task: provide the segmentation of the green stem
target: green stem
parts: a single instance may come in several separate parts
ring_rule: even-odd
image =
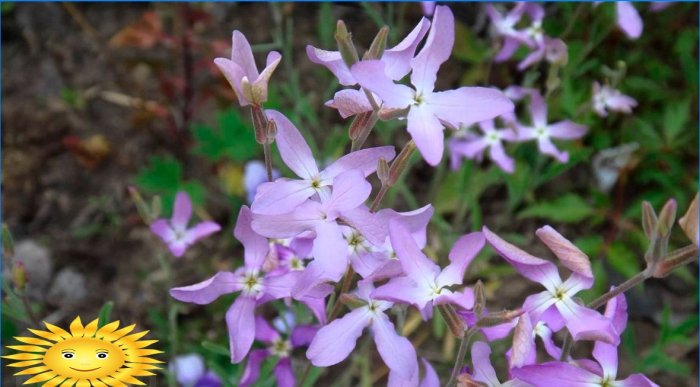
[[[449,380],[446,387],[451,387],[455,385],[461,369],[464,363],[464,359],[472,336],[476,333],[477,327],[476,325],[464,332],[460,345],[457,357]]]

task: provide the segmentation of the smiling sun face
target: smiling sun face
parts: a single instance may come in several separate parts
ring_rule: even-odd
[[[7,366],[12,367],[30,367],[14,375],[35,375],[23,384],[42,383],[48,387],[62,385],[91,386],[122,386],[126,384],[144,385],[135,377],[155,375],[148,370],[160,369],[156,364],[162,362],[147,356],[163,352],[146,348],[157,340],[139,340],[147,331],[128,334],[134,329],[135,324],[120,329],[118,320],[98,329],[98,319],[83,326],[78,316],[70,325],[70,333],[56,326],[44,322],[49,331],[29,330],[41,338],[31,337],[15,337],[19,341],[28,345],[7,346],[7,348],[22,352],[2,357],[18,361]]]

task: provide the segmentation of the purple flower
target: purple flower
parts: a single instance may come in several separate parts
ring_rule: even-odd
[[[520,141],[537,140],[539,149],[544,154],[551,155],[560,162],[564,163],[568,161],[569,155],[567,151],[561,151],[552,143],[551,139],[578,139],[585,135],[588,129],[586,126],[575,123],[569,120],[560,121],[552,124],[548,123],[547,118],[547,106],[542,96],[538,91],[531,89],[525,89],[517,87],[511,87],[505,93],[517,99],[525,95],[530,95],[530,111],[532,122],[532,126],[518,125],[518,133]]]
[[[299,283],[293,290],[293,294],[298,297],[306,292],[310,287],[324,281],[338,281],[342,276],[348,264],[349,247],[338,221],[342,220],[344,224],[349,225],[373,243],[381,243],[381,230],[375,217],[364,204],[371,191],[371,185],[365,178],[361,170],[353,169],[338,175],[332,181],[333,188],[329,195],[323,189],[320,202],[308,200],[289,213],[277,215],[255,215],[252,225],[256,232],[271,238],[286,238],[295,237],[305,232],[312,231],[315,235],[312,250],[313,260],[304,271]]]
[[[631,113],[632,108],[637,106],[636,100],[607,85],[600,86],[599,82],[593,82],[593,97],[592,95],[593,110],[601,117],[606,117],[607,113],[606,109],[612,111],[616,111],[628,114]]]
[[[425,358],[421,358],[421,363],[423,364],[424,372],[424,378],[419,382],[419,372],[414,372],[413,376],[409,380],[401,378],[397,372],[390,370],[388,380],[388,387],[411,387],[415,386],[424,387],[441,387],[439,377],[432,366],[430,364]]]
[[[226,78],[234,90],[241,106],[253,105],[258,106],[267,101],[268,82],[272,74],[281,60],[281,55],[275,51],[270,52],[267,57],[266,66],[261,74],[258,72],[250,45],[243,34],[236,30],[232,33],[232,42],[231,59],[221,58],[217,58],[213,61],[219,68]]]
[[[226,321],[229,333],[229,338],[232,362],[237,363],[245,358],[253,342],[256,331],[254,322],[256,306],[275,299],[290,297],[292,287],[299,278],[300,272],[292,272],[282,275],[265,275],[261,270],[269,249],[269,245],[267,239],[255,233],[250,227],[252,215],[248,207],[242,206],[234,232],[235,237],[243,244],[245,265],[234,272],[219,272],[211,278],[207,280],[194,285],[170,289],[170,295],[178,300],[202,305],[211,303],[221,295],[237,292],[241,292],[227,312]],[[305,295],[310,298],[322,299],[332,290],[327,287],[318,287]]]
[[[258,349],[252,350],[240,381],[239,387],[247,387],[253,385],[259,377],[261,364],[270,356],[275,356],[279,359],[273,371],[279,387],[292,387],[296,384],[292,368],[290,355],[293,350],[301,347],[308,346],[318,330],[318,327],[307,325],[295,326],[293,317],[290,313],[291,319],[284,315],[274,321],[274,329],[266,320],[259,316],[255,317],[255,339],[267,345],[267,349]],[[282,325],[278,322],[282,319],[286,320]]]
[[[355,295],[366,304],[353,310],[341,318],[335,320],[320,329],[312,341],[306,354],[311,363],[318,367],[327,367],[343,361],[354,349],[358,338],[362,335],[364,328],[371,325],[377,350],[389,369],[403,379],[411,379],[418,370],[416,353],[410,341],[396,333],[394,326],[384,311],[392,307],[393,303],[373,299],[370,295],[374,288],[371,281],[360,281]]]
[[[384,242],[378,245],[372,243],[355,230],[348,227],[344,228],[349,231],[345,234],[350,250],[350,261],[354,270],[363,278],[371,278],[375,281],[401,275],[403,271],[391,244],[388,232],[390,219],[400,219],[406,224],[419,247],[424,247],[426,243],[426,229],[434,210],[430,204],[419,209],[408,212],[400,213],[390,209],[384,209],[377,212],[376,217],[381,227],[381,238],[384,238]]]
[[[435,1],[421,1],[421,8],[424,16],[428,17],[432,17],[435,11],[436,3]]]
[[[512,368],[511,373],[517,378],[532,384],[536,387],[541,386],[609,386],[632,387],[651,387],[657,385],[641,374],[634,374],[623,380],[617,380],[618,357],[617,346],[606,343],[598,340],[594,345],[593,356],[596,362],[585,361],[578,361],[580,367],[570,363],[556,361],[535,365],[530,365],[519,368]],[[622,293],[608,302],[606,307],[605,316],[611,320],[618,337],[625,328],[627,320],[627,307],[624,295]]]
[[[482,136],[474,135],[464,138],[452,138],[449,143],[453,170],[459,168],[461,156],[470,159],[481,159],[485,150],[488,149],[490,158],[503,170],[508,173],[512,173],[515,168],[515,163],[513,159],[506,154],[503,145],[503,141],[514,141],[518,139],[518,135],[511,129],[496,129],[494,120],[489,120],[478,123],[482,133]]]
[[[424,159],[431,165],[437,165],[442,158],[444,147],[443,120],[456,128],[460,124],[468,125],[495,117],[503,113],[513,110],[513,104],[498,90],[480,87],[464,87],[454,90],[435,92],[434,87],[440,65],[449,58],[454,42],[454,18],[448,6],[437,6],[432,25],[425,44],[421,51],[411,62],[411,83],[415,88],[395,83],[385,73],[386,64],[382,61],[376,60],[361,61],[352,66],[351,72],[361,86],[377,94],[383,101],[383,108],[407,109],[407,129]]]
[[[590,288],[593,283],[593,275],[588,257],[569,241],[548,225],[537,230],[536,234],[572,273],[566,281],[561,280],[557,268],[553,263],[531,255],[500,238],[486,227],[482,230],[490,245],[523,276],[544,286],[546,290],[538,294],[529,296],[525,301],[523,307],[535,323],[543,319],[553,331],[559,331],[565,324],[575,340],[599,340],[617,344],[619,340],[609,319],[594,310],[581,306],[572,299],[579,291]]]
[[[176,257],[181,257],[190,246],[200,239],[205,237],[220,230],[220,226],[216,222],[208,221],[200,222],[193,227],[188,229],[187,227],[192,214],[192,202],[186,192],[178,192],[175,199],[173,213],[170,220],[162,219],[158,219],[153,222],[150,227],[151,231],[161,238],[166,244],[172,254]]]
[[[169,365],[169,369],[175,376],[178,383],[184,387],[221,387],[223,384],[218,376],[214,373],[207,370],[201,355],[194,353],[181,355],[174,358]]]
[[[504,15],[497,11],[495,7],[491,4],[486,4],[485,9],[491,20],[493,30],[496,36],[503,37],[503,43],[501,49],[496,55],[494,59],[497,63],[510,59],[521,45],[525,45],[532,48],[542,44],[544,37],[542,27],[542,20],[544,16],[544,9],[539,5],[531,3],[519,2],[509,12]],[[521,30],[516,30],[516,25],[519,24],[523,14],[527,14],[530,19],[531,24],[528,28]]]
[[[274,215],[288,213],[314,195],[327,196],[335,178],[344,172],[352,170],[358,171],[365,177],[374,172],[380,158],[390,161],[395,155],[394,147],[388,146],[363,149],[349,154],[342,157],[324,169],[320,171],[308,145],[299,131],[283,114],[273,110],[266,110],[268,117],[276,123],[277,129],[276,143],[283,161],[300,179],[279,179],[270,183],[264,183],[259,186],[257,194],[251,206],[252,211],[257,214]]]
[[[385,65],[383,74],[393,80],[399,80],[411,71],[411,61],[418,45],[428,31],[430,25],[430,21],[423,17],[416,27],[398,44],[392,48],[385,50],[381,60]],[[350,86],[357,84],[358,82],[349,69],[343,60],[339,51],[327,51],[308,45],[306,48],[307,55],[313,63],[320,64],[329,69],[336,77],[341,85]]]
[[[419,309],[425,318],[432,315],[432,305],[453,304],[462,309],[471,309],[474,302],[474,296],[471,288],[466,288],[461,292],[454,292],[447,287],[454,285],[462,284],[465,270],[471,261],[478,253],[485,243],[483,233],[477,232],[468,234],[458,239],[449,254],[450,264],[442,270],[422,253],[407,227],[400,220],[390,220],[389,232],[392,245],[398,257],[405,275],[393,278],[386,284],[376,289],[372,294],[373,298],[413,305]]]
[[[244,174],[244,185],[247,196],[247,200],[249,204],[253,202],[258,186],[267,181],[267,176],[265,164],[258,160],[252,160],[245,163]],[[280,173],[277,169],[273,169],[272,172],[273,179],[276,179],[280,177]]]

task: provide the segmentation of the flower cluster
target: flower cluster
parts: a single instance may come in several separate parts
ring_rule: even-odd
[[[309,362],[318,367],[329,367],[347,359],[368,327],[377,351],[389,370],[388,383],[393,386],[439,386],[439,376],[392,320],[391,309],[415,308],[427,322],[437,309],[456,335],[479,332],[488,341],[476,341],[471,350],[472,368],[457,375],[460,380],[494,385],[533,386],[606,385],[653,386],[652,382],[638,374],[617,383],[617,347],[627,319],[624,295],[611,299],[604,314],[580,304],[576,293],[592,287],[594,280],[588,256],[548,225],[535,232],[570,273],[564,278],[553,262],[533,256],[506,241],[487,228],[460,236],[452,246],[443,267],[422,251],[427,243],[426,231],[434,211],[431,204],[407,213],[377,208],[385,189],[395,181],[414,144],[428,165],[437,165],[443,157],[445,128],[462,133],[448,141],[454,168],[463,157],[479,160],[488,149],[490,158],[503,170],[512,173],[516,162],[506,154],[503,142],[536,141],[540,152],[565,164],[570,156],[551,141],[580,139],[588,128],[568,120],[550,122],[545,99],[538,89],[515,86],[502,90],[483,87],[464,87],[443,91],[435,91],[438,70],[451,54],[454,38],[454,16],[447,6],[437,5],[431,22],[425,18],[396,46],[386,49],[386,31],[381,32],[361,61],[340,22],[337,52],[307,46],[308,59],[329,69],[344,87],[326,105],[366,126],[353,140],[353,151],[325,165],[320,164],[298,128],[282,112],[261,109],[267,98],[267,83],[282,57],[270,52],[265,70],[258,74],[249,43],[239,31],[234,32],[231,58],[216,61],[235,91],[242,106],[251,105],[257,130],[263,124],[266,135],[272,135],[281,159],[294,176],[264,179],[263,165],[251,165],[246,182],[250,206],[242,206],[232,235],[244,246],[243,266],[231,271],[220,271],[204,282],[170,289],[170,295],[180,301],[205,305],[226,294],[239,293],[225,315],[232,363],[247,361],[240,385],[249,386],[257,380],[263,360],[277,358],[274,374],[279,386],[294,386],[293,351],[304,351]],[[487,244],[527,279],[541,284],[544,290],[528,296],[511,311],[490,313],[485,307],[482,286],[464,283],[468,266]],[[503,38],[503,46],[495,60],[508,60],[521,44],[533,50],[518,68],[525,68],[545,58],[553,62],[564,43],[546,36],[542,30],[543,7],[521,2],[505,15],[488,4],[487,9],[497,35]],[[211,221],[186,229],[192,210],[189,197],[178,194],[172,219],[153,222],[152,230],[164,240],[177,257],[196,240],[221,228]],[[412,140],[398,156],[392,145],[361,149],[361,142],[377,119],[404,121]],[[595,86],[595,111],[604,116],[606,109],[627,112],[636,102],[611,88]],[[490,362],[490,342],[511,336],[513,341],[506,355],[509,367],[509,381],[501,384]],[[593,360],[572,358],[555,342],[554,335],[562,330],[574,340],[594,341]],[[265,318],[264,305],[274,301],[290,308],[271,320]],[[291,311],[301,305],[313,314],[315,322],[298,322]],[[529,121],[517,118],[514,105],[529,100]],[[536,337],[540,337],[550,361],[537,362]],[[373,175],[377,176],[382,188],[371,205]],[[531,25],[520,29],[522,16],[528,16]],[[480,133],[465,132],[472,124],[478,124]],[[411,85],[399,83],[408,76]]]

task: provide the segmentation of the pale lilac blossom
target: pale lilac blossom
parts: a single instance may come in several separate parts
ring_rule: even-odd
[[[491,350],[488,344],[482,341],[477,341],[472,345],[471,354],[472,364],[474,369],[471,376],[474,381],[480,382],[489,387],[530,387],[529,384],[523,382],[517,379],[512,379],[502,383],[499,380],[495,370],[490,360]]]
[[[536,365],[529,365],[519,368],[513,368],[511,371],[514,376],[537,387],[552,386],[592,386],[641,387],[654,387],[658,385],[641,374],[634,374],[623,380],[617,380],[618,358],[618,346],[601,341],[597,341],[594,346],[593,357],[597,362],[583,361],[577,361],[568,363],[557,361],[548,362]],[[618,336],[624,331],[627,321],[627,306],[623,293],[608,302],[604,315],[611,320]]]
[[[420,310],[425,319],[432,315],[433,305],[448,304],[454,305],[461,309],[472,309],[474,302],[474,295],[471,288],[465,287],[461,292],[451,290],[447,287],[462,284],[465,271],[469,264],[482,248],[485,242],[482,232],[476,232],[465,235],[456,241],[449,254],[450,264],[442,270],[420,250],[409,230],[399,219],[392,219],[389,224],[389,232],[392,245],[399,259],[404,275],[390,279],[388,283],[379,287],[373,292],[372,297],[389,301],[413,305]]]
[[[615,3],[616,7],[616,17],[618,26],[625,34],[629,39],[637,39],[641,36],[643,29],[643,22],[640,15],[631,2],[625,1],[619,1]]]
[[[593,93],[592,97],[593,109],[599,117],[607,117],[608,111],[615,111],[627,114],[631,113],[632,109],[637,106],[636,100],[628,96],[623,94],[618,90],[614,89],[608,85],[601,86],[598,82],[593,82]]]
[[[515,100],[530,95],[530,112],[532,124],[528,125],[518,124],[517,128],[518,132],[519,141],[536,140],[540,151],[544,154],[550,155],[560,162],[565,163],[569,160],[569,154],[565,151],[561,151],[553,144],[552,139],[565,139],[567,140],[578,139],[584,136],[588,129],[586,126],[575,123],[569,120],[565,120],[554,123],[548,123],[547,114],[547,106],[542,95],[537,90],[514,87],[510,87],[505,93]]]
[[[293,313],[286,313],[275,319],[272,326],[263,317],[255,316],[255,339],[268,347],[264,349],[255,349],[251,351],[250,355],[239,384],[240,387],[247,387],[252,385],[258,380],[262,363],[271,356],[275,356],[278,360],[273,370],[278,387],[294,387],[296,381],[291,362],[291,353],[294,349],[308,346],[312,340],[319,328],[311,325],[295,325]]]
[[[543,45],[544,37],[542,26],[542,22],[544,15],[544,10],[541,5],[530,3],[518,2],[511,10],[504,14],[500,13],[492,4],[486,4],[485,8],[488,15],[491,20],[491,24],[495,35],[503,38],[501,49],[493,59],[497,62],[502,62],[507,60],[512,57],[520,46],[524,45],[532,49]],[[524,29],[516,29],[516,25],[518,25],[525,14],[530,18],[530,26]]]
[[[231,361],[236,364],[245,358],[252,345],[256,332],[255,323],[255,307],[266,302],[291,296],[291,289],[298,280],[300,272],[291,272],[281,275],[266,274],[262,272],[262,267],[269,250],[269,244],[267,239],[255,233],[250,226],[252,215],[248,207],[242,206],[234,232],[235,237],[244,245],[244,266],[233,272],[221,271],[208,280],[189,286],[174,288],[170,290],[170,295],[180,301],[193,303],[202,305],[210,303],[222,295],[238,292],[242,293],[235,300],[226,314],[226,323],[228,328],[231,356]],[[323,299],[332,289],[324,286],[320,286],[307,293],[306,297]]]
[[[460,124],[468,125],[495,117],[503,113],[513,110],[513,104],[498,90],[480,87],[462,87],[458,89],[439,92],[434,91],[438,69],[450,56],[454,42],[454,18],[448,6],[437,6],[430,31],[425,44],[421,51],[411,62],[412,71],[410,79],[413,88],[396,83],[384,73],[386,65],[383,61],[375,60],[362,61],[352,66],[351,72],[361,86],[377,94],[382,99],[384,108],[407,110],[407,129],[421,154],[428,164],[435,166],[441,161],[444,149],[444,121],[456,128]]]
[[[320,172],[318,166],[308,145],[299,131],[283,114],[273,110],[266,110],[269,119],[274,120],[277,126],[277,132],[276,143],[283,161],[300,179],[290,179],[282,178],[270,183],[263,183],[258,187],[257,194],[251,206],[252,211],[257,214],[276,215],[290,212],[312,196],[328,197],[330,187],[337,176],[347,171],[358,171],[365,177],[375,172],[379,158],[389,161],[395,156],[394,148],[390,146],[363,149],[343,156]]]
[[[201,222],[188,229],[188,225],[192,214],[192,202],[187,193],[181,191],[176,194],[173,211],[171,219],[158,219],[153,222],[150,227],[151,231],[163,240],[168,247],[171,253],[176,257],[181,257],[189,247],[199,240],[213,233],[218,232],[221,228],[217,223],[210,221]]]
[[[259,74],[250,45],[243,34],[236,30],[232,33],[232,40],[231,59],[221,58],[217,58],[213,61],[219,68],[232,87],[236,94],[240,105],[245,106],[251,105],[258,106],[267,101],[268,85],[269,79],[281,60],[281,56],[278,52],[273,51],[268,54],[265,69]]]
[[[495,120],[489,120],[478,123],[482,135],[471,133],[473,135],[461,138],[454,137],[449,141],[452,169],[458,169],[461,158],[481,160],[486,150],[488,150],[490,158],[504,171],[508,173],[514,172],[515,166],[515,161],[506,154],[503,144],[504,141],[511,142],[516,141],[518,137],[517,133],[510,128],[501,129],[495,128]]]
[[[355,296],[365,304],[353,310],[344,316],[331,322],[320,329],[312,341],[306,354],[311,363],[318,367],[327,367],[338,363],[347,358],[356,346],[356,342],[367,326],[371,326],[373,336],[378,352],[388,368],[400,378],[410,380],[418,371],[418,366],[416,352],[410,341],[397,333],[385,311],[394,305],[390,302],[375,299],[370,295],[374,289],[372,282],[364,280],[359,282]]]
[[[579,304],[573,298],[579,291],[589,289],[593,283],[593,275],[588,257],[549,225],[537,230],[536,234],[572,273],[566,281],[562,281],[556,266],[551,262],[533,256],[500,238],[486,227],[482,230],[490,245],[523,276],[544,286],[546,290],[537,294],[528,296],[522,308],[530,315],[533,324],[543,320],[555,332],[566,326],[575,340],[598,340],[616,344],[620,341],[616,334],[610,320],[596,311]]]

